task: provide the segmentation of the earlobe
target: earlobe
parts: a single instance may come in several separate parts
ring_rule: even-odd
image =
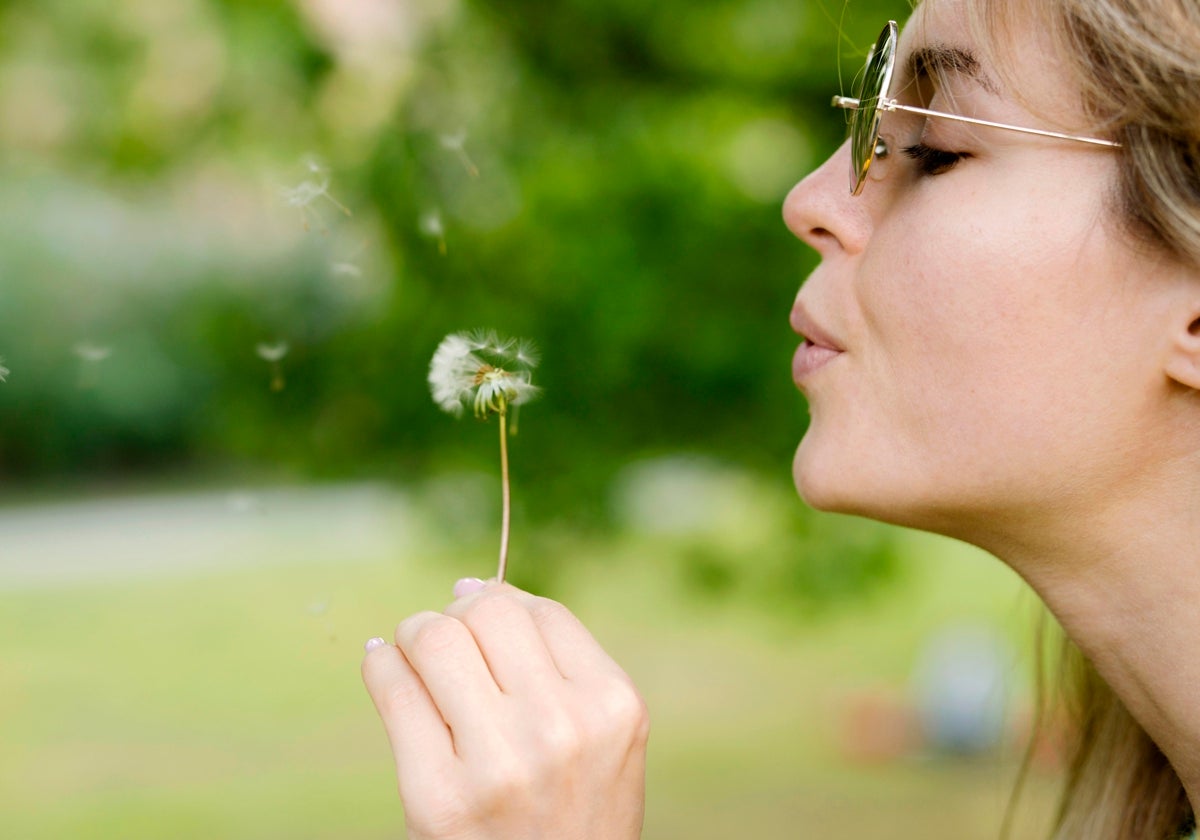
[[[1197,303],[1189,315],[1189,320],[1180,324],[1176,332],[1171,338],[1165,368],[1166,375],[1177,382],[1196,391],[1200,391],[1200,302]]]

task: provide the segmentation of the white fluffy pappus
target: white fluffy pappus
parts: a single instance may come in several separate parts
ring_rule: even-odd
[[[531,382],[531,374],[538,361],[536,350],[530,341],[502,337],[493,331],[480,330],[468,333],[453,333],[445,337],[435,351],[430,366],[428,380],[435,403],[447,412],[460,417],[465,406],[471,406],[476,416],[482,418],[491,412],[502,413],[510,406],[522,405],[535,398],[541,390]]]

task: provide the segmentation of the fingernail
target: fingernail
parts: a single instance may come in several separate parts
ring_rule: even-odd
[[[453,593],[455,598],[460,598],[479,591],[485,587],[485,582],[478,578],[464,578],[459,580],[454,584]]]
[[[386,641],[380,637],[373,637],[365,642],[364,646],[365,652],[370,652],[377,648],[385,645]]]

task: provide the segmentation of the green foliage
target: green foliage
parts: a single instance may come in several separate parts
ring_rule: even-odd
[[[0,9],[0,67],[11,81],[0,98],[0,139],[7,151],[0,187],[0,352],[13,374],[0,389],[0,472],[12,478],[251,464],[313,477],[375,474],[407,480],[447,466],[491,467],[495,443],[439,416],[423,382],[432,348],[449,331],[483,325],[534,338],[545,350],[538,381],[547,396],[525,419],[512,456],[515,485],[540,490],[533,518],[606,522],[600,499],[621,464],[646,453],[697,450],[780,476],[807,420],[803,404],[789,382],[787,309],[814,257],[782,227],[778,208],[788,188],[840,142],[842,118],[828,107],[841,51],[844,78],[853,74],[882,19],[905,15],[905,3],[863,0],[844,10],[798,0],[744,0],[703,4],[625,0],[388,4],[352,3],[204,0],[174,3],[25,0]],[[284,203],[279,190],[310,176],[301,161],[315,153],[328,168],[330,194],[354,210],[349,220],[320,198],[306,215]],[[287,386],[276,394],[255,344],[282,340],[292,348],[282,363]],[[82,340],[111,347],[112,357],[90,368],[71,351]],[[697,578],[719,586],[720,570],[698,560]]]

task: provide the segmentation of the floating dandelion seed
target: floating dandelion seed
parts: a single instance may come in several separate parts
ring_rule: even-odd
[[[112,351],[111,347],[106,347],[92,344],[85,342],[81,342],[74,345],[73,350],[76,356],[86,363],[98,363],[105,360],[111,355]]]
[[[329,269],[334,276],[355,277],[361,277],[363,273],[362,268],[358,265],[358,261],[367,248],[370,242],[369,238],[364,238],[355,251],[343,259],[329,262]]]
[[[422,214],[419,224],[420,229],[423,234],[437,240],[439,253],[444,256],[446,252],[445,230],[439,210],[431,210]]]
[[[93,387],[96,383],[96,376],[93,369],[100,363],[106,360],[112,354],[112,348],[93,344],[86,342],[79,342],[73,346],[73,352],[81,361],[79,376],[79,388],[86,389]]]
[[[330,269],[332,273],[339,276],[362,277],[362,271],[360,267],[350,262],[334,262],[330,264]]]
[[[328,611],[330,604],[330,598],[327,596],[319,600],[315,600],[310,603],[307,608],[308,613],[315,616],[319,616],[323,615]]]
[[[256,347],[256,351],[259,356],[266,361],[271,362],[275,362],[279,361],[287,355],[290,346],[285,342],[279,342],[275,344],[260,343]]]
[[[4,358],[0,357],[0,382],[7,382],[7,377],[11,372],[3,363],[3,359]]]
[[[479,177],[479,170],[465,150],[465,144],[467,136],[465,131],[460,131],[452,134],[439,134],[439,140],[442,147],[454,153],[459,159],[470,176]]]
[[[285,382],[280,362],[288,354],[289,348],[287,342],[279,342],[274,344],[260,343],[256,346],[256,352],[259,357],[270,364],[272,373],[271,390],[277,392],[283,390]]]
[[[310,229],[309,223],[310,217],[315,220],[322,232],[327,230],[314,204],[318,199],[323,198],[334,205],[337,209],[348,217],[352,215],[351,211],[329,193],[330,178],[326,169],[310,158],[305,164],[312,176],[293,187],[283,188],[280,192],[286,204],[300,209],[305,231]]]
[[[510,500],[507,441],[509,407],[513,409],[514,417],[511,433],[516,434],[515,413],[519,406],[535,398],[541,390],[531,383],[532,370],[539,360],[532,342],[501,337],[490,330],[447,335],[438,346],[431,361],[428,379],[434,401],[445,411],[459,417],[469,405],[478,419],[485,419],[493,413],[499,417],[502,503],[502,522],[497,581],[504,582],[507,561],[511,507]]]

